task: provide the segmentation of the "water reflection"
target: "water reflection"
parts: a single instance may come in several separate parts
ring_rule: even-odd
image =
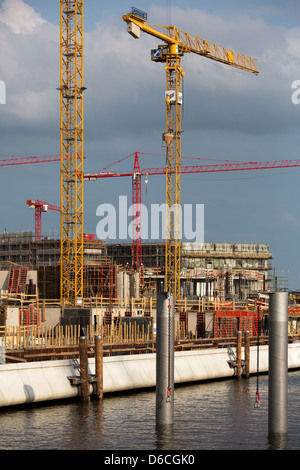
[[[93,399],[85,403],[79,400],[41,405],[29,405],[25,407],[0,411],[0,449],[30,449],[111,450],[143,450],[232,449],[237,450],[256,449],[300,449],[300,423],[298,406],[300,383],[300,371],[289,374],[288,435],[268,436],[268,376],[260,376],[260,390],[261,408],[255,408],[256,378],[237,380],[233,379],[175,387],[174,404],[174,425],[156,427],[155,398],[155,390],[105,396],[103,402]]]
[[[155,448],[158,450],[171,450],[175,447],[173,447],[174,443],[174,427],[173,423],[168,425],[156,425],[155,432]]]
[[[269,433],[268,440],[269,446],[269,450],[287,450],[288,448],[288,434],[286,433]]]

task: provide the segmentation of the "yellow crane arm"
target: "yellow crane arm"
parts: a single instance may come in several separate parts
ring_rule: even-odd
[[[231,49],[220,46],[201,38],[182,31],[173,26],[153,25],[148,23],[142,18],[133,13],[129,13],[121,18],[127,23],[127,29],[130,34],[136,38],[139,37],[140,30],[155,37],[156,37],[170,45],[178,46],[178,52],[186,53],[191,52],[234,67],[256,74],[260,73],[257,64],[257,59],[251,57],[237,52]]]

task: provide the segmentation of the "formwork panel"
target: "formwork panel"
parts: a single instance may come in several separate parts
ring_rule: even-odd
[[[117,266],[108,264],[95,265],[84,265],[84,297],[91,297],[102,296],[106,298],[117,298]]]
[[[237,335],[237,331],[243,331],[241,332],[249,331],[251,336],[255,336],[262,334],[262,320],[261,316],[258,316],[256,312],[237,310],[239,311],[219,311],[215,312],[214,319],[214,336],[222,338],[223,337],[234,337]]]

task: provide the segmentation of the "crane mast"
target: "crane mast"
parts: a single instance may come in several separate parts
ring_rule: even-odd
[[[141,209],[142,211],[141,202],[141,175],[139,162],[138,155],[137,151],[135,155],[134,166],[132,176],[132,190],[133,220],[132,224],[133,232],[132,237],[133,241],[132,248],[132,265],[135,269],[139,270],[141,266],[142,262],[142,254],[141,221]]]
[[[176,275],[180,272],[180,252],[181,242],[180,235],[181,229],[180,225],[181,215],[181,180],[180,176],[181,158],[181,121],[182,115],[181,111],[182,97],[182,87],[183,73],[181,67],[181,57],[176,53],[170,51],[166,56],[166,132],[162,135],[166,146],[166,234],[165,245],[165,291],[180,293],[180,275]]]
[[[83,294],[83,159],[83,92],[85,88],[83,84],[83,0],[60,0],[60,111],[61,181],[60,185],[61,213],[61,271],[60,278],[61,302],[76,305],[78,300]]]
[[[185,53],[193,53],[255,74],[259,74],[256,59],[234,51],[181,31],[173,26],[150,25],[147,21],[147,13],[133,7],[130,12],[122,17],[127,24],[127,31],[137,40],[140,36],[140,30],[161,40],[164,44],[151,51],[151,60],[165,63],[166,77],[165,103],[166,107],[166,128],[163,138],[166,148],[166,219],[165,264],[165,291],[174,293],[177,300],[180,296],[180,252],[181,242],[180,238],[181,184],[181,127],[182,115],[181,111],[182,101],[182,83],[184,75],[181,65],[181,57]]]

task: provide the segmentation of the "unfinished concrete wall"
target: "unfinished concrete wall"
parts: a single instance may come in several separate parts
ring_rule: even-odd
[[[44,315],[45,321],[41,322],[41,325],[44,326],[54,326],[59,324],[59,322],[61,314],[61,308],[59,307],[47,307],[45,310],[45,317]]]
[[[0,271],[0,290],[7,290],[8,282],[8,271]]]
[[[6,326],[19,326],[19,307],[6,307]]]

